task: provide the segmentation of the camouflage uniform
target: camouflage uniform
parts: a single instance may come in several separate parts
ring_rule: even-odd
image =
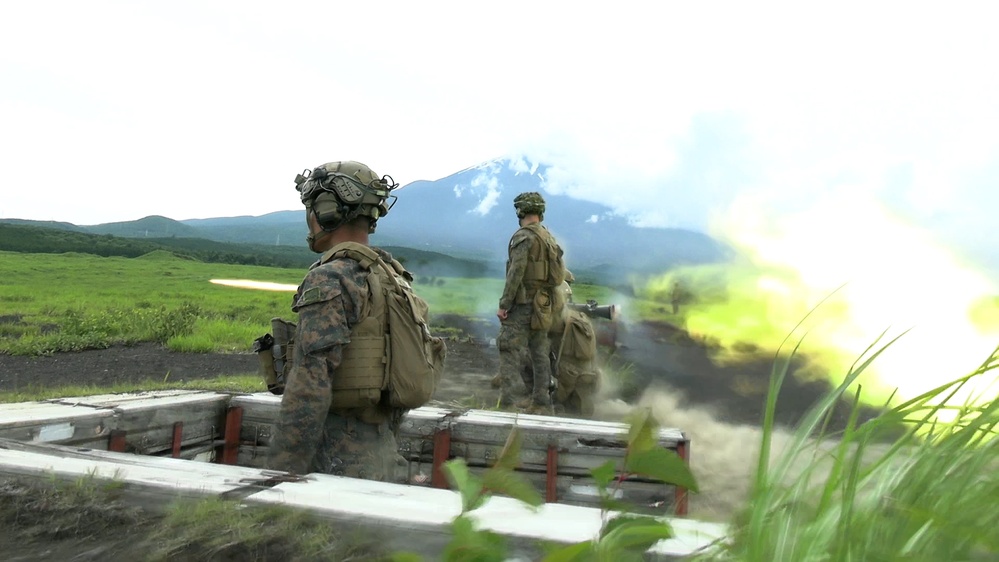
[[[367,273],[355,260],[338,257],[323,264],[314,264],[300,286],[291,309],[299,314],[294,347],[294,365],[286,385],[271,447],[270,468],[301,474],[316,472],[385,481],[396,481],[397,467],[400,462],[394,433],[401,411],[380,407],[364,409],[331,410],[331,381],[342,361],[344,346],[349,344],[352,327],[360,321],[368,298]],[[392,258],[385,252],[377,250],[387,262]]]
[[[551,377],[551,371],[549,359],[550,347],[547,330],[531,329],[533,303],[538,290],[550,290],[525,281],[525,272],[531,255],[538,255],[541,251],[539,238],[527,228],[520,228],[513,236],[509,244],[509,257],[507,262],[505,286],[498,307],[508,311],[508,316],[501,323],[497,344],[500,354],[501,403],[505,405],[511,404],[520,384],[522,368],[526,364],[533,365],[533,382],[531,390],[532,402],[536,405],[550,405],[549,389]]]

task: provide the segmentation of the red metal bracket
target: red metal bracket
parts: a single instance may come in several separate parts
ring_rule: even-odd
[[[546,502],[552,503],[557,502],[557,488],[558,466],[558,451],[555,445],[551,444],[547,447],[546,470]]]
[[[674,511],[677,516],[686,516],[688,512],[688,491],[685,487],[677,485],[674,491],[675,496],[674,505]],[[686,439],[678,441],[676,451],[677,455],[689,466],[690,446],[688,441]]]
[[[433,460],[431,478],[431,486],[437,488],[448,488],[448,484],[446,476],[443,471],[443,465],[448,459],[450,455],[451,441],[451,431],[449,427],[437,429],[434,434],[433,441]]]
[[[174,423],[172,443],[172,458],[179,458],[180,456],[183,434],[183,422],[179,421]]]
[[[237,464],[240,441],[242,415],[243,411],[241,407],[231,407],[227,410],[224,431],[224,439],[220,463],[225,464],[233,465]]]
[[[118,429],[110,431],[109,438],[108,450],[116,452],[126,452],[127,446],[126,435],[126,431]]]

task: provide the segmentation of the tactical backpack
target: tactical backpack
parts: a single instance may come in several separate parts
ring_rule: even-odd
[[[592,415],[594,407],[593,399],[600,386],[600,372],[595,363],[597,343],[594,327],[587,315],[580,311],[569,309],[565,315],[563,328],[553,369],[553,375],[558,381],[555,398],[557,403],[565,405],[568,410],[588,416]]]
[[[371,247],[354,242],[345,242],[335,246],[323,255],[322,262],[344,257],[357,261],[369,274],[367,278],[369,297],[366,316],[352,329],[350,343],[344,347],[343,360],[332,381],[333,399],[332,408],[364,408],[378,405],[387,393],[385,405],[407,409],[421,407],[430,400],[443,372],[447,346],[441,338],[432,336],[428,327],[428,304],[412,291],[410,283],[412,277],[396,259],[387,264]]]

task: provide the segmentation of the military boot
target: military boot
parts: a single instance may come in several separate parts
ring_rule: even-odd
[[[550,403],[546,403],[535,401],[532,397],[528,397],[514,404],[515,408],[523,413],[539,415],[553,415],[553,409]]]
[[[554,415],[553,405],[548,404],[533,404],[525,410],[525,414],[542,415],[546,415],[550,416]]]

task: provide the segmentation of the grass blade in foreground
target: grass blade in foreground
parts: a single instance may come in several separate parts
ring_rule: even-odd
[[[789,447],[769,464],[769,437],[764,437],[760,468],[747,508],[735,523],[736,533],[721,553],[712,553],[711,559],[748,561],[875,560],[939,561],[944,560],[995,560],[999,553],[999,536],[994,525],[999,518],[999,448],[999,402],[994,399],[997,361],[994,353],[978,370],[890,409],[877,418],[857,426],[855,414],[841,434],[827,434],[822,420],[828,416],[834,403],[890,343],[874,350],[848,373],[845,381],[805,417]],[[991,382],[992,396],[983,393],[962,404],[947,403],[971,382]],[[775,367],[769,409],[788,367]],[[774,431],[772,425],[765,425],[764,434]],[[907,430],[898,437],[900,422]]]

